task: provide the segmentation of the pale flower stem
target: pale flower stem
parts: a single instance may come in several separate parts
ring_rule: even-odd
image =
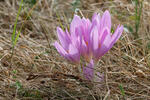
[[[83,65],[81,64],[79,64],[78,69],[80,73],[83,73]]]

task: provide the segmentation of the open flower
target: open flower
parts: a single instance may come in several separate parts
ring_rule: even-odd
[[[93,58],[96,58],[97,60],[110,50],[114,44],[120,37],[123,31],[123,26],[118,25],[118,26],[114,33],[112,35],[111,30],[111,17],[109,11],[105,11],[102,17],[100,19],[100,15],[98,14],[94,14],[92,18],[92,26],[90,36],[90,41],[92,50]]]
[[[87,67],[83,66],[83,74],[87,76],[84,77],[90,80],[93,78],[94,65],[93,60],[99,60],[104,54],[108,52],[120,37],[123,31],[123,26],[118,25],[118,26],[114,33],[112,35],[111,30],[111,17],[109,11],[106,10],[103,15],[102,17],[98,14],[95,13],[93,16],[91,22],[90,20],[83,17],[84,18],[80,18],[78,15],[74,15],[74,17],[70,25],[70,30],[69,33],[67,29],[66,30],[65,32],[60,28],[58,26],[57,31],[58,38],[60,42],[60,43],[56,41],[54,44],[54,45],[57,50],[61,55],[62,56],[71,61],[79,64],[81,56],[86,60],[83,60],[88,62],[90,63],[86,66]]]
[[[56,41],[54,44],[55,47],[60,54],[62,56],[69,60],[73,61],[74,62],[79,62],[80,58],[80,54],[78,49],[74,44],[74,43],[71,39],[71,37],[67,30],[66,29],[66,33],[65,31],[64,33],[62,29],[58,27],[57,30],[58,37],[60,42],[60,44]]]

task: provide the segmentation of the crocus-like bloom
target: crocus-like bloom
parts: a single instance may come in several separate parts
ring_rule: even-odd
[[[85,67],[83,65],[83,74],[86,75],[88,75],[84,77],[90,80],[93,78],[93,69],[94,65],[93,60],[98,60],[106,53],[111,49],[114,44],[120,37],[123,31],[123,26],[118,25],[118,26],[114,33],[112,35],[111,30],[111,17],[109,11],[105,11],[102,17],[98,14],[96,12],[93,16],[91,22],[90,20],[83,17],[84,18],[80,18],[78,15],[74,15],[74,17],[70,25],[70,31],[66,30],[65,32],[60,28],[58,26],[57,31],[58,38],[60,42],[55,42],[54,45],[59,53],[64,57],[69,60],[76,63],[79,63],[80,61],[81,55],[85,60],[86,61],[90,63]],[[88,74],[89,72],[89,76]]]

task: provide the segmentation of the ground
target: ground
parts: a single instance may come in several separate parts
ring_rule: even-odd
[[[0,0],[0,100],[150,100],[150,30],[150,0],[139,0],[139,1],[136,7],[136,0],[24,0],[17,24],[16,35],[21,29],[21,33],[14,48],[12,44],[12,36],[19,7],[21,0]],[[110,10],[112,21],[112,28],[115,29],[118,24],[124,25],[124,30],[121,37],[110,51],[99,60],[94,70],[103,74],[104,76],[101,82],[89,81],[83,78],[81,74],[78,70],[79,65],[75,65],[60,56],[55,48],[52,44],[57,40],[56,27],[59,26],[68,27],[75,13],[80,16],[84,16],[89,19],[95,11],[101,14],[106,10]],[[141,16],[137,21],[136,15],[136,8],[138,9],[137,13],[141,12]],[[142,5],[141,11],[139,10],[141,6]]]

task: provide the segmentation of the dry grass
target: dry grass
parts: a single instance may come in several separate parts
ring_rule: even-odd
[[[73,15],[72,7],[70,4],[73,0],[40,0],[33,6],[26,3],[23,8],[21,12],[17,26],[17,30],[18,32],[22,24],[23,24],[21,35],[15,48],[14,54],[12,58],[11,57],[12,48],[11,41],[11,36],[13,31],[13,27],[17,13],[19,5],[19,0],[0,0],[0,100],[69,100],[150,100],[150,34],[149,36],[150,30],[150,2],[147,0],[143,0],[143,5],[142,16],[140,25],[139,34],[140,38],[134,40],[134,36],[129,32],[124,31],[122,37],[115,45],[106,55],[101,58],[95,70],[99,72],[104,73],[104,79],[101,83],[93,82],[89,82],[83,79],[77,69],[78,66],[70,63],[62,58],[57,52],[55,48],[51,44],[57,39],[56,32],[56,27],[60,26],[60,22],[66,27],[70,21]],[[114,28],[118,23],[125,25],[130,25],[134,27],[134,20],[131,18],[134,14],[134,6],[130,0],[108,0],[110,1],[102,0],[82,0],[79,6],[83,15],[90,18],[93,12],[98,12],[102,13],[106,9],[110,10],[112,15],[113,23],[115,23]],[[124,97],[122,94],[120,88],[121,84],[125,93]],[[25,21],[26,17],[29,12],[31,12],[30,17]],[[82,13],[77,13],[80,15]]]

